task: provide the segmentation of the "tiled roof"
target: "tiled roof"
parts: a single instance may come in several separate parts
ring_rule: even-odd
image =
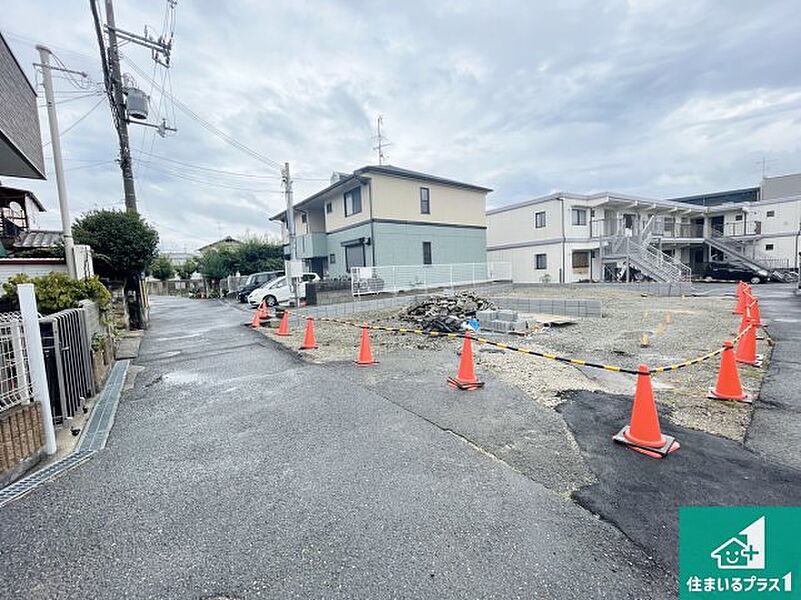
[[[62,243],[62,231],[37,230],[21,231],[13,245],[16,249],[39,248],[46,248],[58,246]]]

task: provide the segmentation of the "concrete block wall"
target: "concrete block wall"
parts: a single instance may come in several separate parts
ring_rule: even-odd
[[[514,289],[524,289],[531,290],[539,288],[545,288],[552,289],[556,287],[567,289],[577,289],[586,290],[600,287],[651,294],[657,296],[675,296],[688,295],[693,292],[692,286],[689,282],[671,283],[650,282],[628,283],[617,283],[607,282],[605,283],[541,284],[536,283],[522,284],[514,284]]]
[[[490,299],[501,307],[515,310],[519,312],[542,313],[567,316],[586,317],[602,317],[602,304],[600,300],[588,299],[565,299],[543,298],[501,297],[494,297]]]

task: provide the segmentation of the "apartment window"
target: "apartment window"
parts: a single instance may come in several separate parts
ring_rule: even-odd
[[[766,244],[765,249],[767,251],[773,251],[774,249],[774,244],[770,243],[772,244]]]
[[[741,221],[743,220],[743,216],[742,214],[738,214],[736,215],[735,216],[735,221]]]
[[[770,210],[768,211],[767,211],[766,215],[768,218],[773,217],[775,217],[775,210]]]
[[[332,202],[327,202],[326,205],[326,213],[329,214],[333,212],[333,207]]]
[[[336,254],[333,253],[329,255],[329,265],[337,264],[336,263]]]
[[[308,219],[306,213],[301,213],[301,222],[304,224],[306,224]]]
[[[542,270],[547,269],[547,254],[535,254],[535,268],[538,270]]]
[[[420,190],[420,210],[421,214],[430,214],[430,192],[429,188],[421,187]]]
[[[535,212],[535,228],[542,228],[546,227],[546,212],[543,211],[539,212]]]
[[[360,188],[354,188],[344,194],[345,216],[347,217],[361,212],[362,208]]]
[[[572,211],[572,224],[575,226],[587,226],[587,213],[586,209],[577,209],[573,208]]]
[[[431,242],[422,242],[423,260],[423,265],[432,265],[432,251]]]

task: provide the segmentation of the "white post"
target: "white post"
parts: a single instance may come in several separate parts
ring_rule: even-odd
[[[28,356],[30,374],[34,397],[40,401],[45,442],[45,450],[48,455],[53,455],[57,452],[54,426],[51,412],[49,390],[46,374],[37,306],[33,284],[19,284],[18,293]]]

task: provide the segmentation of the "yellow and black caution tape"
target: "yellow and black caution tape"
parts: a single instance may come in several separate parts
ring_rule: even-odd
[[[640,370],[614,365],[610,365],[572,358],[521,347],[502,342],[493,341],[486,338],[474,335],[468,336],[478,343],[496,347],[506,350],[539,357],[564,363],[616,372],[631,374],[640,374]],[[455,338],[466,338],[467,334],[460,332],[448,332],[428,331],[418,328],[401,328],[374,325],[320,316],[319,321],[336,323],[356,327],[364,327],[371,330],[402,334],[414,334],[432,337]],[[672,371],[700,363],[719,355],[724,351],[724,345],[714,351],[694,359],[675,364],[649,369],[648,374]],[[733,344],[752,326],[749,324],[748,328],[734,338]]]

